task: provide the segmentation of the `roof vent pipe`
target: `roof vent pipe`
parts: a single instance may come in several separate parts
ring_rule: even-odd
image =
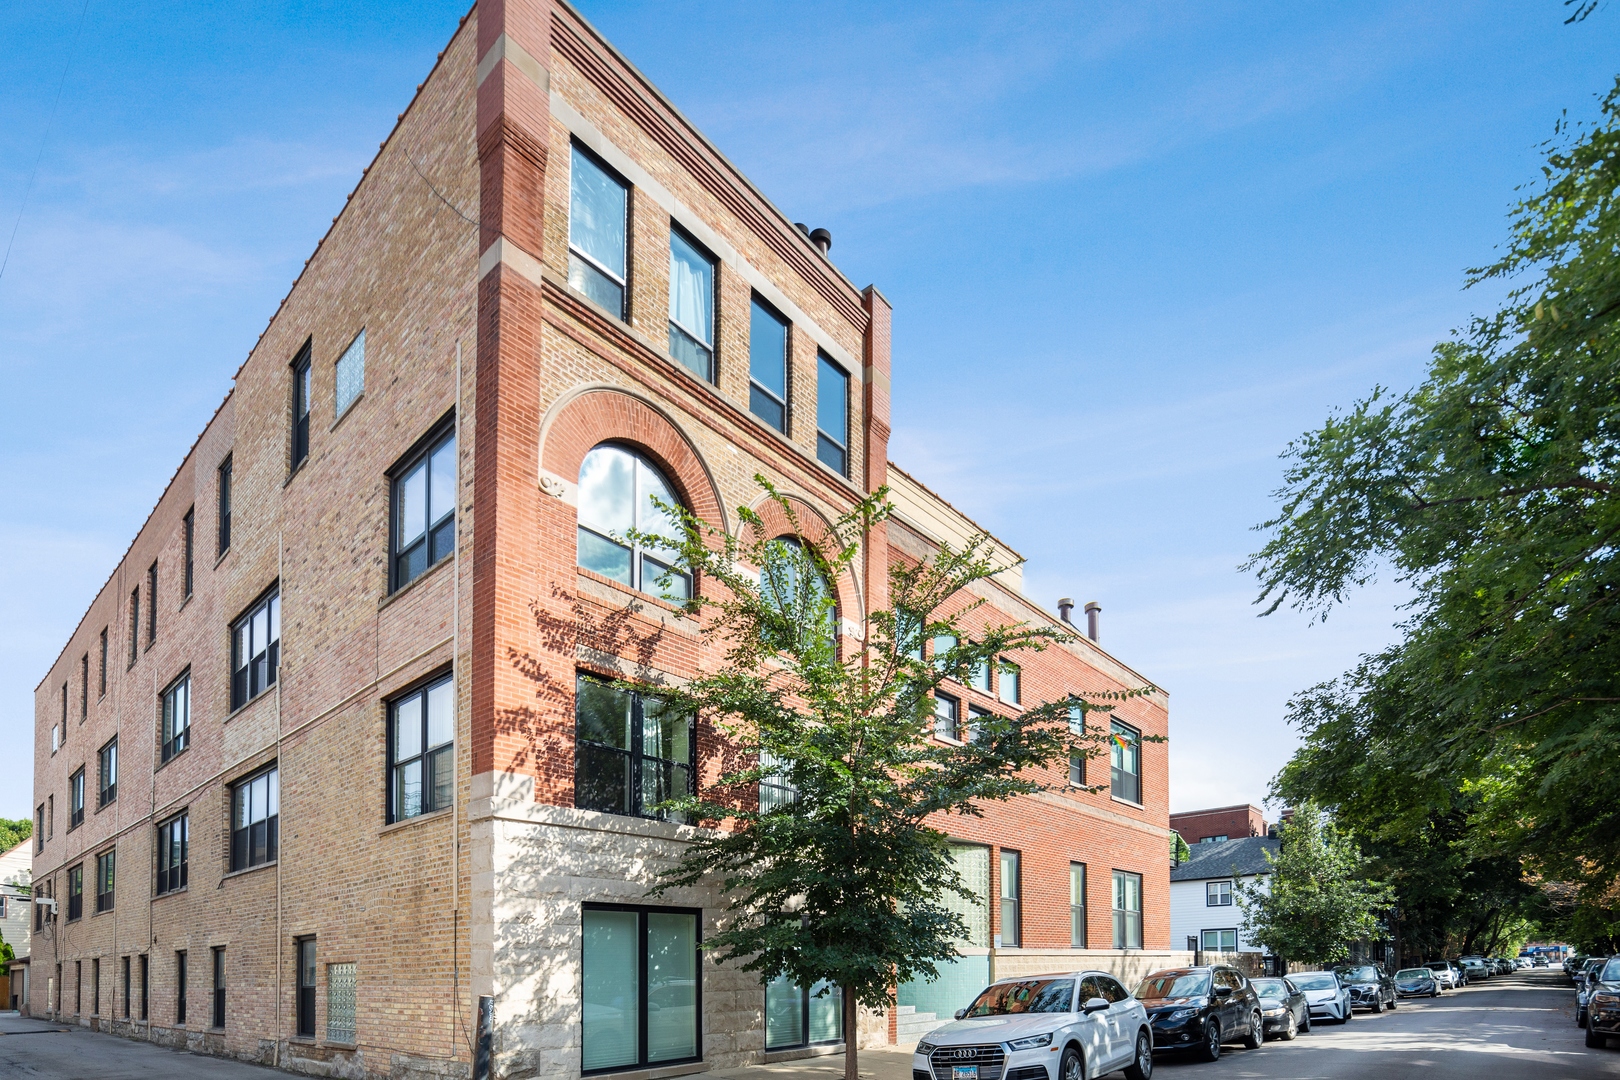
[[[1085,603],[1084,609],[1087,619],[1087,636],[1094,642],[1100,643],[1100,620],[1101,604],[1095,601]]]
[[[825,257],[829,253],[832,241],[832,236],[829,230],[822,228],[816,228],[808,235],[811,241]]]
[[[1072,620],[1072,611],[1074,606],[1074,602],[1071,598],[1065,597],[1058,600],[1057,607],[1061,619],[1065,624],[1073,625]]]

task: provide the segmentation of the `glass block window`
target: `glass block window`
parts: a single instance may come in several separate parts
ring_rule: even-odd
[[[356,963],[328,963],[327,989],[328,993],[327,1014],[327,1041],[351,1044],[356,1043]]]
[[[678,539],[682,532],[676,518],[659,506],[679,506],[680,501],[663,473],[643,455],[617,444],[602,444],[589,451],[582,462],[578,479],[577,565],[628,586],[673,601],[687,600],[691,594],[690,577],[669,565],[667,550],[650,551],[628,538],[632,532]],[[668,584],[661,584],[667,574]]]
[[[968,946],[985,948],[991,945],[989,908],[990,886],[990,848],[976,845],[952,845],[951,850],[957,872],[972,895],[972,900],[953,892],[947,892],[941,898],[942,904],[962,917],[967,926],[968,936],[962,943]]]
[[[714,359],[714,329],[716,260],[678,229],[672,228],[670,235],[669,349],[672,357],[704,381],[715,382]]]
[[[571,152],[568,283],[620,319],[625,317],[627,269],[627,204],[629,185],[577,144],[572,144]]]
[[[364,390],[365,374],[365,349],[366,333],[363,328],[337,361],[335,376],[335,416],[341,416]]]
[[[389,821],[397,821],[446,808],[452,804],[454,791],[454,754],[455,706],[453,677],[447,675],[394,701],[390,709],[389,751]]]

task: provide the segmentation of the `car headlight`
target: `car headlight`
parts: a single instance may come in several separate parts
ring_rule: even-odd
[[[1199,1010],[1195,1008],[1186,1008],[1176,1010],[1167,1014],[1161,1014],[1158,1019],[1169,1021],[1180,1021],[1188,1019],[1196,1015]]]
[[[1620,995],[1612,993],[1598,993],[1593,995],[1591,1003],[1595,1005],[1601,1005],[1608,1007],[1620,1005]]]
[[[934,1044],[924,1041],[918,1043],[916,1047],[916,1052],[924,1056],[929,1056],[936,1048]]]
[[[1010,1051],[1017,1051],[1034,1049],[1047,1046],[1052,1042],[1052,1033],[1046,1033],[1034,1036],[1008,1041],[1007,1046]]]
[[[1286,1012],[1286,1006],[1279,1004],[1265,1007],[1262,1011],[1264,1015],[1270,1016],[1275,1015],[1280,1015]]]

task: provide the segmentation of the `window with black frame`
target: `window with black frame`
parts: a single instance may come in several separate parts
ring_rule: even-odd
[[[959,699],[936,691],[935,695],[935,733],[940,738],[960,742],[961,730],[961,712]]]
[[[695,725],[692,717],[665,707],[657,696],[623,691],[600,679],[580,673],[576,686],[576,807],[621,815],[684,821],[685,816],[659,808],[668,799],[695,793]]]
[[[799,795],[798,790],[789,777],[781,768],[781,764],[767,750],[760,753],[761,777],[759,783],[759,808],[763,814],[795,803]]]
[[[232,509],[232,457],[228,454],[217,469],[217,556],[222,556],[229,550],[231,543]]]
[[[1114,944],[1115,949],[1142,948],[1142,875],[1115,869],[1113,873],[1113,908],[1112,913]]]
[[[842,1041],[842,994],[839,988],[823,980],[808,988],[795,984],[786,975],[780,975],[766,983],[766,1051],[773,1051]]]
[[[714,355],[716,260],[678,227],[671,227],[670,236],[669,349],[672,357],[704,381],[716,382]]]
[[[454,553],[456,528],[457,473],[456,437],[453,425],[447,425],[426,446],[393,471],[392,493],[393,519],[392,587],[396,591]]]
[[[82,824],[84,819],[85,801],[85,773],[82,766],[71,775],[69,783],[70,831]]]
[[[212,952],[213,1005],[212,1028],[223,1029],[226,1025],[225,947],[213,947]]]
[[[570,195],[568,284],[622,320],[625,316],[627,292],[627,217],[629,185],[579,144],[572,143],[570,159]]]
[[[671,567],[669,551],[644,547],[631,533],[679,539],[682,530],[674,514],[663,508],[680,506],[680,500],[662,471],[643,455],[626,446],[607,442],[592,449],[582,461],[578,479],[577,562],[581,567],[642,592],[678,603],[691,597],[690,576]],[[660,584],[667,574],[668,585]]]
[[[307,458],[309,451],[309,423],[312,389],[311,385],[312,359],[310,343],[306,343],[292,363],[292,424],[290,446],[290,469],[295,469]]]
[[[700,1059],[700,913],[696,910],[588,905],[582,910],[583,934],[581,999],[583,1004],[582,1065],[586,1074],[671,1065]]]
[[[112,910],[114,906],[116,869],[116,850],[104,852],[96,858],[96,909],[98,913]]]
[[[160,895],[186,888],[188,881],[189,839],[189,814],[183,813],[159,825],[157,831],[157,868],[156,893]]]
[[[452,804],[454,791],[454,752],[455,706],[453,677],[448,674],[393,701],[390,706],[388,739],[389,755],[388,785],[389,789],[388,820],[392,822],[447,808]]]
[[[176,962],[176,992],[175,1021],[178,1026],[186,1024],[187,1006],[187,951],[181,950],[175,952]]]
[[[278,768],[273,767],[234,785],[232,791],[231,869],[235,871],[275,861],[278,853],[279,805],[279,783]]]
[[[1140,757],[1140,733],[1135,729],[1118,721],[1112,721],[1110,735],[1111,775],[1111,790],[1114,797],[1131,803],[1142,804]]]
[[[786,433],[788,417],[788,321],[756,295],[751,302],[750,335],[750,409],[753,414],[777,430]]]
[[[234,711],[276,683],[279,665],[281,620],[280,615],[279,586],[263,597],[232,625],[232,665],[231,704]]]
[[[314,1038],[316,1031],[315,1011],[317,982],[316,957],[316,939],[312,937],[295,939],[296,967],[296,1034],[301,1037]]]
[[[817,411],[817,458],[841,475],[848,475],[849,409],[849,374],[823,354],[818,354]]]
[[[190,677],[188,671],[163,691],[161,707],[160,756],[162,762],[166,762],[189,747],[190,709]]]
[[[98,753],[98,810],[117,799],[118,763],[118,741],[116,736],[102,747]]]
[[[82,863],[73,867],[67,872],[68,912],[67,916],[69,921],[80,919],[83,914],[83,880],[84,868]]]

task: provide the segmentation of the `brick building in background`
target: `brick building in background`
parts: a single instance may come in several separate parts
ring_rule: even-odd
[[[1189,844],[1211,843],[1250,837],[1264,837],[1270,835],[1272,827],[1266,820],[1262,809],[1250,803],[1231,806],[1177,813],[1169,816],[1169,826]]]
[[[660,566],[612,537],[657,524],[648,495],[668,494],[717,527],[737,528],[736,506],[760,504],[756,472],[791,494],[808,532],[887,482],[898,512],[874,537],[846,603],[885,604],[887,563],[976,531],[971,522],[888,462],[890,311],[876,288],[856,289],[828,260],[825,239],[796,228],[570,7],[546,0],[482,2],[459,28],[237,374],[234,385],[36,692],[34,880],[39,894],[27,1009],[137,1038],[321,1073],[468,1075],[479,997],[494,998],[495,1074],[681,1073],[809,1052],[841,1040],[836,1002],[713,963],[697,946],[723,913],[713,888],[645,897],[690,832],[648,810],[671,788],[714,780],[723,748],[709,726],[661,715],[603,680],[682,678],[720,661],[720,650],[654,586]],[[972,933],[958,965],[934,985],[901,987],[896,1014],[863,1022],[863,1042],[906,1037],[902,1016],[957,1007],[992,974],[1097,965],[1130,976],[1169,960],[1167,762],[1167,703],[1161,693],[1121,707],[1113,756],[1050,775],[1051,790],[969,820],[941,820],[983,902],[965,908]],[[975,716],[1079,690],[1131,689],[1147,681],[1023,596],[1015,567],[982,586],[977,619],[1028,619],[1060,627],[1064,641],[941,696],[940,738],[967,737]]]

